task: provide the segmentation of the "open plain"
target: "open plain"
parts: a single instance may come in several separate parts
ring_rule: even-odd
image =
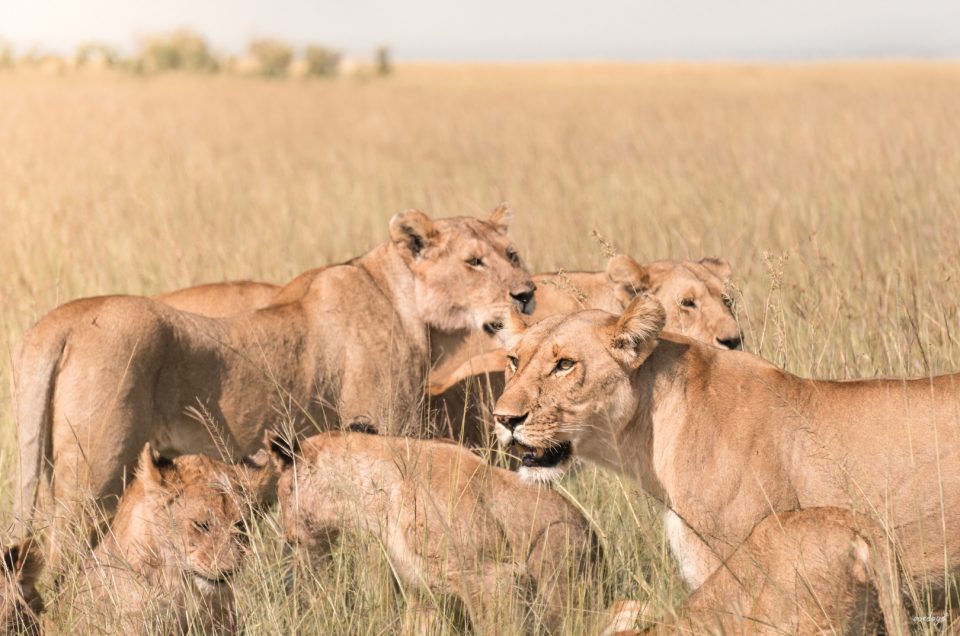
[[[295,81],[212,76],[36,75],[0,72],[0,522],[9,521],[15,441],[9,386],[10,355],[21,333],[45,312],[72,298],[113,293],[152,294],[203,282],[240,278],[283,283],[309,268],[352,258],[387,238],[387,221],[398,209],[419,208],[434,216],[483,215],[504,199],[516,213],[511,233],[531,271],[602,269],[612,250],[645,260],[723,256],[734,268],[730,291],[748,350],[806,378],[921,376],[960,369],[960,63],[883,62],[811,65],[401,65],[390,78]],[[400,626],[403,594],[393,589],[385,559],[379,568],[361,567],[371,552],[359,539],[346,537],[331,562],[288,581],[276,517],[258,524],[248,564],[237,582],[238,609],[247,633],[393,633]],[[649,600],[652,616],[676,607],[687,594],[661,528],[657,508],[630,483],[588,466],[561,484],[597,526],[610,567],[608,585],[615,597]],[[579,590],[571,605],[597,609],[603,604],[599,587]],[[919,617],[929,614],[923,589],[913,591]],[[579,632],[594,614],[571,616],[569,630]],[[935,631],[939,623],[920,620],[916,629]],[[47,598],[57,625],[57,598]]]

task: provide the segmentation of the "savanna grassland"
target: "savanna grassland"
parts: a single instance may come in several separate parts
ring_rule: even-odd
[[[939,373],[960,368],[960,65],[941,63],[859,63],[791,66],[401,66],[393,76],[378,80],[278,81],[224,77],[35,76],[0,73],[0,472],[3,477],[3,520],[8,516],[15,434],[8,389],[10,354],[21,332],[48,310],[71,298],[109,293],[151,294],[202,282],[242,278],[282,282],[311,267],[347,259],[387,239],[387,219],[398,210],[415,206],[433,215],[483,214],[505,199],[516,211],[512,234],[532,271],[603,268],[607,252],[591,231],[639,260],[723,256],[735,267],[732,289],[747,348],[800,375],[830,378]],[[403,597],[389,585],[388,567],[360,567],[371,552],[348,538],[332,563],[288,594],[276,524],[268,518],[260,525],[251,562],[238,584],[243,622],[250,633],[303,632],[381,634],[397,631]],[[654,612],[675,605],[687,594],[661,533],[655,508],[627,482],[588,467],[562,482],[598,525],[612,570],[615,596],[652,600]]]

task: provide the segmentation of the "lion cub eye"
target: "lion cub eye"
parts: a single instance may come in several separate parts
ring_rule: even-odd
[[[193,524],[194,529],[201,533],[205,533],[209,531],[211,526],[210,521],[194,521]]]
[[[508,355],[508,367],[511,372],[515,372],[517,369],[519,364],[519,360],[516,356]]]
[[[553,371],[557,372],[561,372],[570,370],[576,363],[572,360],[568,359],[559,359]]]
[[[680,305],[685,308],[696,308],[696,303],[693,299],[689,298],[684,298],[680,300]]]
[[[467,259],[465,262],[472,267],[479,268],[484,267],[485,263],[482,258],[476,257],[472,257],[474,258]]]
[[[519,256],[516,251],[512,249],[508,249],[506,254],[510,262],[515,265],[519,265]]]
[[[732,310],[734,305],[734,299],[729,295],[724,293],[720,296],[723,303],[727,308]]]

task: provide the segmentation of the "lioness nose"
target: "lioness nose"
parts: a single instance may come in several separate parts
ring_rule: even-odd
[[[734,337],[725,339],[717,338],[717,341],[720,345],[729,349],[739,349],[742,344],[742,339],[739,335]]]
[[[529,412],[519,416],[511,415],[502,415],[494,414],[495,421],[506,428],[510,431],[514,430],[526,420],[529,414]]]
[[[536,288],[536,286],[530,282],[528,286],[519,291],[512,291],[510,294],[513,299],[516,300],[519,305],[522,312],[526,314],[532,313],[532,302]]]

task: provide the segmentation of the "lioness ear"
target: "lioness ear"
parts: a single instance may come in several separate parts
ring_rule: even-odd
[[[628,304],[638,295],[650,289],[650,276],[649,271],[630,257],[625,255],[616,255],[609,260],[606,271],[608,277],[613,284],[616,298],[624,307]]]
[[[488,218],[488,222],[495,226],[499,232],[506,234],[509,226],[512,220],[513,214],[507,203],[503,202],[491,212]]]
[[[639,367],[655,348],[666,321],[666,314],[660,302],[652,296],[639,295],[627,306],[615,325],[611,344],[615,356],[619,357],[623,363],[634,368]]]
[[[268,431],[267,438],[266,447],[277,463],[281,471],[292,465],[296,459],[300,457],[301,450],[298,438],[294,435],[288,438],[276,431]]]
[[[718,277],[724,280],[729,279],[732,274],[732,268],[726,260],[719,258],[714,258],[704,258],[699,261],[699,264]]]
[[[419,210],[409,210],[395,214],[389,222],[391,238],[407,259],[411,259],[419,257],[422,251],[432,244],[436,238],[437,232],[434,224],[428,216]]]
[[[143,484],[147,492],[156,492],[164,489],[164,479],[162,473],[162,469],[173,465],[170,460],[160,456],[160,454],[153,450],[149,442],[145,444],[140,456],[139,464],[137,473],[138,477]]]

